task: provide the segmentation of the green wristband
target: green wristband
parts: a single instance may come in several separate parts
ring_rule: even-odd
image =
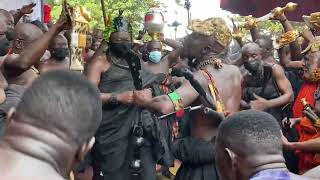
[[[173,92],[169,94],[168,95],[172,101],[177,101],[181,99],[180,95],[176,92]]]

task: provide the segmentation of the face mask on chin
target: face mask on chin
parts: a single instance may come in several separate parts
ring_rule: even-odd
[[[4,56],[9,52],[10,44],[10,43],[7,38],[4,38],[0,40],[0,56]]]
[[[109,48],[112,53],[113,54],[117,57],[119,58],[123,58],[124,57],[130,52],[132,48],[132,44],[130,42],[126,42],[124,43],[109,43]]]
[[[69,55],[69,49],[67,48],[54,48],[51,52],[51,56],[58,60],[62,61],[63,60]]]
[[[161,51],[153,51],[149,53],[149,60],[152,62],[157,64],[160,63],[161,59],[162,56]]]
[[[251,73],[253,74],[257,74],[261,68],[261,62],[257,60],[256,61],[248,62],[244,63],[244,67]]]

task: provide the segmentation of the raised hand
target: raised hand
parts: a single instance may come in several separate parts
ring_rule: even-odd
[[[36,3],[30,3],[32,4],[25,5],[20,9],[18,11],[23,14],[31,14],[33,11],[33,9],[36,5]]]

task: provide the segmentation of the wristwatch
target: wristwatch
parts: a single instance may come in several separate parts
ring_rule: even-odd
[[[118,105],[119,103],[117,99],[117,96],[115,94],[111,94],[109,101],[109,104],[112,105]]]

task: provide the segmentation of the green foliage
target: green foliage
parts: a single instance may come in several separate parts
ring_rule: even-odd
[[[106,12],[107,16],[111,16],[113,18],[117,16],[120,9],[124,10],[124,16],[128,18],[132,24],[134,34],[138,34],[138,31],[142,29],[144,17],[145,13],[152,7],[157,4],[158,4],[157,0],[105,0]],[[102,30],[109,29],[109,27],[105,28],[104,24],[102,11],[101,4],[101,0],[68,0],[67,2],[72,5],[74,5],[86,7],[89,12],[92,19],[90,22],[90,28],[98,28]],[[58,3],[54,4],[54,0],[48,0],[52,7],[52,16],[54,20],[58,19],[61,12],[61,1],[63,0],[58,0]]]

